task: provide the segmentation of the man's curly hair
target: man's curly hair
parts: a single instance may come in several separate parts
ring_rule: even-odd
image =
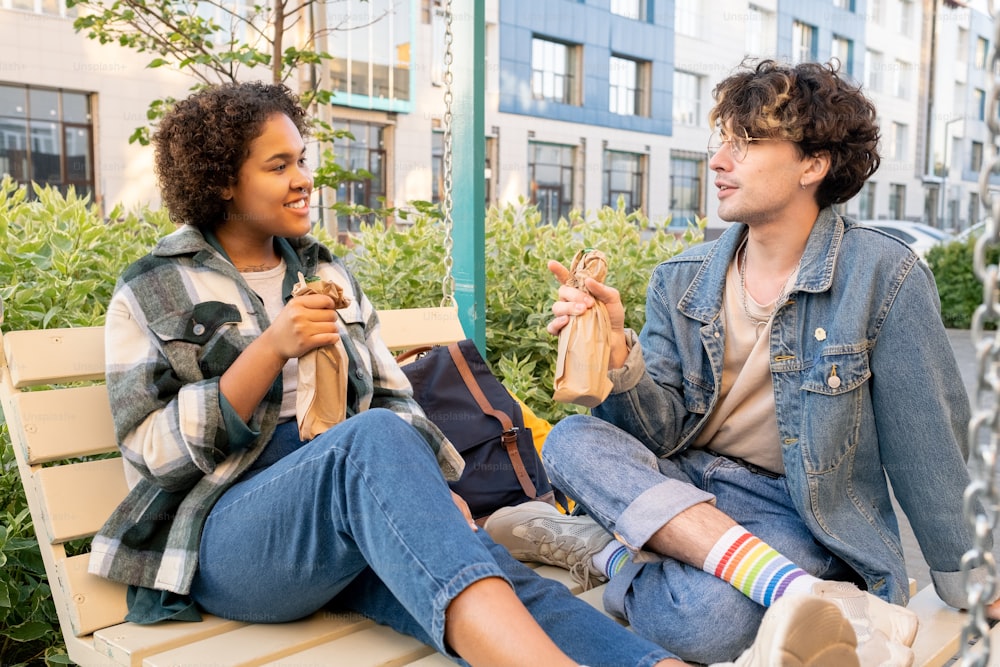
[[[239,170],[249,155],[250,143],[262,134],[264,123],[274,114],[283,114],[289,117],[303,136],[308,136],[309,121],[295,94],[284,85],[259,82],[247,82],[215,85],[201,90],[174,104],[161,121],[152,139],[155,150],[154,167],[163,200],[174,222],[212,229],[225,220],[225,202],[222,197],[222,189],[236,184]]]
[[[773,60],[762,60],[755,66],[746,60],[739,71],[720,82],[713,91],[716,102],[708,117],[712,127],[726,127],[730,132],[745,129],[749,137],[766,137],[794,142],[803,157],[825,153],[830,156],[829,172],[817,190],[816,199],[820,207],[845,202],[859,192],[864,183],[877,169],[880,163],[878,148],[880,136],[875,107],[856,86],[841,78],[834,64],[802,63],[793,66],[780,64]]]

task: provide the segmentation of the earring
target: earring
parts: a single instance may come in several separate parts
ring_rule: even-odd
[[[800,187],[803,191],[804,190],[806,189],[806,185],[800,181]]]

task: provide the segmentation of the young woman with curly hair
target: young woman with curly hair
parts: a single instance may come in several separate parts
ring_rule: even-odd
[[[603,301],[612,321],[611,394],[591,415],[563,419],[548,435],[542,456],[553,480],[593,518],[545,519],[535,506],[513,508],[491,518],[485,528],[521,558],[546,560],[545,542],[558,542],[599,576],[610,577],[604,600],[610,613],[627,619],[635,631],[699,663],[733,659],[765,631],[760,620],[784,602],[783,622],[766,629],[779,653],[750,664],[911,665],[918,619],[904,607],[910,591],[890,486],[912,526],[940,597],[957,608],[966,602],[960,562],[974,540],[963,513],[969,402],[941,320],[935,281],[927,266],[901,241],[840,214],[832,207],[853,197],[879,165],[877,112],[861,90],[829,64],[748,62],[716,86],[708,164],[714,174],[719,217],[734,224],[715,241],[691,248],[656,267],[649,283],[645,324],[639,335],[627,328],[619,291],[591,280],[590,295],[563,285],[547,330],[556,335],[573,315]],[[810,617],[820,601],[834,605],[854,630],[849,638],[822,632]],[[569,534],[582,534],[585,520],[605,528],[605,538],[571,550]],[[831,645],[857,646],[851,657],[832,658]],[[565,267],[553,261],[549,267],[559,279],[568,275]]]
[[[414,402],[409,384],[381,339],[377,315],[361,287],[338,259],[309,235],[312,177],[306,158],[307,119],[296,98],[282,85],[248,83],[210,87],[176,103],[155,132],[156,170],[166,205],[179,227],[121,275],[106,317],[107,380],[117,435],[131,491],[92,543],[91,572],[130,585],[129,619],[138,622],[197,618],[200,610],[226,618],[258,623],[291,621],[328,607],[352,610],[411,635],[459,661],[477,665],[661,664],[670,654],[618,625],[555,581],[543,578],[513,559],[472,522],[466,505],[445,483],[461,474],[462,458]],[[306,352],[340,340],[349,355],[348,418],[307,442],[300,439],[295,417],[296,360]],[[299,272],[337,282],[349,302],[338,310],[329,295],[289,295]]]

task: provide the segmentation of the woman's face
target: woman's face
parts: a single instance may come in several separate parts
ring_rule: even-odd
[[[258,237],[262,242],[275,236],[288,238],[301,237],[310,231],[310,210],[309,201],[313,184],[311,171],[305,162],[305,145],[302,137],[292,120],[282,113],[276,113],[265,121],[261,134],[251,142],[248,156],[239,170],[236,184],[222,190],[227,212],[223,226],[229,231]]]

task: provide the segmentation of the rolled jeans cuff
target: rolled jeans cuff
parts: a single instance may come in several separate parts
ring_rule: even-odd
[[[498,565],[491,563],[477,563],[466,567],[456,573],[452,579],[442,585],[434,598],[434,615],[432,623],[433,640],[438,650],[452,658],[461,658],[447,644],[445,638],[445,631],[446,613],[449,606],[456,597],[470,586],[478,581],[493,577],[499,578],[506,582],[513,590],[513,584]]]
[[[657,531],[682,512],[697,504],[704,502],[715,504],[715,496],[696,487],[689,482],[668,478],[661,483],[648,489],[635,498],[617,519],[615,527],[615,537],[629,549],[633,556],[633,562],[648,562],[662,559],[658,555],[643,551],[643,547]]]

